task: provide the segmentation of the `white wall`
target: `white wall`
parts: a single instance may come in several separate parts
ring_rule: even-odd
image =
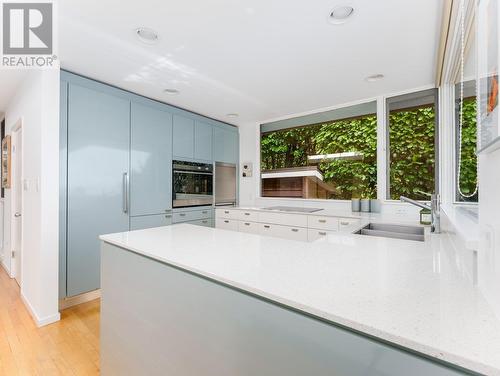
[[[479,286],[483,294],[493,307],[500,320],[500,168],[500,149],[490,154],[479,156],[479,179],[480,183],[479,202],[480,244],[478,255],[478,264]]]
[[[28,75],[13,97],[6,109],[6,133],[10,134],[21,119],[23,138],[23,230],[23,247],[21,261],[21,295],[37,324],[42,325],[59,320],[58,305],[58,207],[59,185],[59,70],[32,70]],[[8,269],[12,269],[10,254],[12,247],[12,236],[11,222],[13,215],[11,208],[13,201],[12,189],[5,191],[5,206],[4,219],[5,239],[4,244],[5,264]]]

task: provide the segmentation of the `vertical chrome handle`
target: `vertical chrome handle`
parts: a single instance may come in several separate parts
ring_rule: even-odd
[[[122,207],[124,214],[128,214],[129,209],[128,186],[129,184],[128,173],[126,172],[123,173],[122,182],[122,190],[123,198]]]

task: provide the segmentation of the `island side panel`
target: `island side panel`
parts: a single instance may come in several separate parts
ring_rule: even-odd
[[[185,376],[264,375],[329,375],[463,375],[460,371],[340,328],[187,272],[103,242],[101,268],[101,371],[103,375],[180,375]]]

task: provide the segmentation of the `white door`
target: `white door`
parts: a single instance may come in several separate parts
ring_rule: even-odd
[[[22,179],[22,129],[19,127],[14,133],[14,139],[12,152],[14,168],[13,171],[13,192],[14,196],[13,209],[13,226],[14,230],[13,253],[13,260],[15,272],[15,278],[18,284],[21,285],[21,271],[22,243],[22,196],[23,192]]]

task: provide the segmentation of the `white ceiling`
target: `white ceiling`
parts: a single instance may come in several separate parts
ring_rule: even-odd
[[[59,2],[59,53],[63,68],[163,101],[215,118],[237,124],[262,121],[379,95],[433,84],[437,45],[439,38],[442,2],[434,0],[345,0],[340,2],[354,4],[355,15],[344,25],[331,25],[326,18],[338,0],[256,0],[252,1],[230,0],[200,0],[190,1],[158,0],[125,1],[121,0],[66,0]],[[161,40],[155,45],[146,45],[137,39],[133,29],[143,26],[158,30]],[[374,84],[364,81],[364,77],[381,72],[387,78]],[[174,96],[163,93],[164,88],[180,89],[180,95]],[[237,119],[226,118],[226,113],[240,113]]]
[[[5,112],[7,105],[27,74],[27,70],[0,69],[0,113]]]

